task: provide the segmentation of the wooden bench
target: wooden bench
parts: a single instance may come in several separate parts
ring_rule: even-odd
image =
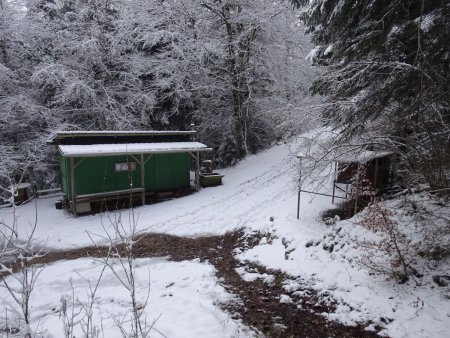
[[[84,202],[88,201],[90,202],[99,201],[107,199],[113,199],[123,197],[127,197],[132,196],[138,193],[139,193],[140,196],[144,190],[143,186],[139,188],[136,188],[120,190],[111,191],[107,192],[77,195],[75,197],[76,202]]]
[[[117,200],[127,201],[127,200],[131,201],[137,198],[142,199],[142,195],[145,190],[146,189],[142,187],[129,189],[119,190],[97,193],[77,195],[74,197],[74,201],[70,201],[70,208],[76,214],[74,215],[80,214],[91,213],[91,203],[104,203],[111,202]],[[75,209],[71,204],[74,202],[75,204]]]

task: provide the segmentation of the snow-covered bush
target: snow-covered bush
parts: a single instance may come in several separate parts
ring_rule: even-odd
[[[364,227],[380,236],[378,240],[361,240],[359,244],[365,252],[364,256],[361,259],[361,263],[367,266],[373,271],[393,277],[400,283],[405,283],[408,279],[412,266],[410,260],[411,255],[409,246],[410,242],[406,236],[399,229],[398,222],[393,219],[393,213],[388,210],[381,207],[378,203],[375,203],[368,206],[368,207],[359,223]],[[387,261],[385,261],[383,256],[386,256]]]
[[[423,275],[440,273],[440,267],[445,265],[450,256],[450,214],[446,205],[446,197],[439,196],[427,193],[423,193],[399,197],[389,201],[373,203],[366,208],[358,218],[358,224],[375,234],[374,237],[360,239],[358,243],[364,251],[364,256],[360,258],[360,262],[376,273],[394,278],[400,283],[404,283],[411,277],[420,285]]]

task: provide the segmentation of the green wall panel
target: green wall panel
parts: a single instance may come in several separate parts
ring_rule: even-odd
[[[154,171],[155,173],[155,156],[157,155],[144,155],[144,160],[148,160],[145,163],[145,185],[146,191],[156,191],[155,188],[156,187],[155,178]]]
[[[189,154],[183,153],[178,154],[162,154],[154,155],[153,171],[153,175],[155,183],[155,191],[161,191],[174,189],[189,186],[189,168],[190,164],[189,159]]]
[[[75,159],[75,187],[76,195],[88,194],[130,189],[131,185],[136,188],[141,187],[140,176],[140,166],[136,163],[136,170],[131,172],[126,171],[120,172],[115,172],[115,163],[128,162],[136,162],[133,158],[125,156],[115,156],[111,157],[92,157],[81,159]]]
[[[141,169],[139,163],[136,163],[136,170],[131,172],[116,172],[114,164],[120,162],[137,162],[130,156],[108,156],[102,157],[75,158],[75,187],[76,195],[92,194],[97,193],[129,189],[132,182],[134,188],[141,187]],[[186,153],[179,154],[166,154],[144,155],[144,159],[148,159],[145,165],[145,190],[155,192],[180,188],[189,186],[190,155]],[[61,158],[60,164],[62,189],[68,199],[72,199],[70,179],[70,158]],[[140,153],[134,156],[140,161]]]

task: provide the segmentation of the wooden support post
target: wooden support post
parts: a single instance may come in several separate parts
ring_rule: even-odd
[[[200,152],[196,152],[195,161],[196,161],[195,176],[195,185],[196,191],[199,191],[200,189],[199,172],[200,168],[199,153]]]
[[[145,205],[145,169],[144,154],[141,154],[140,160],[141,159],[140,163],[141,169],[141,187],[143,188],[141,197],[142,199],[142,205]]]
[[[72,157],[70,157],[70,167],[71,185],[72,204],[72,211],[75,216],[77,216],[76,200],[75,191],[75,185],[74,166],[74,158]]]

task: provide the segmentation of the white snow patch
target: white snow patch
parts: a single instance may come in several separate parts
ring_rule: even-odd
[[[282,294],[280,297],[280,303],[285,303],[289,304],[293,302],[291,297],[287,295]]]
[[[245,267],[239,267],[234,270],[242,277],[242,279],[248,282],[252,282],[258,279],[260,279],[267,284],[271,284],[275,282],[275,277],[266,273],[261,274],[252,272],[248,272]]]
[[[305,58],[305,60],[310,61],[312,64],[315,60],[320,54],[322,47],[320,46],[316,46],[311,50]]]
[[[150,287],[150,296],[145,315],[149,323],[157,319],[151,336],[160,337],[159,331],[166,337],[214,337],[253,336],[253,333],[246,329],[240,321],[233,320],[230,315],[222,311],[216,304],[222,302],[234,301],[234,297],[226,292],[219,284],[215,276],[215,269],[210,265],[194,261],[170,262],[163,259],[138,259],[136,271],[137,285],[137,300],[144,301],[147,295],[147,288]],[[63,325],[60,316],[60,300],[62,296],[72,298],[72,284],[75,297],[75,314],[88,300],[87,291],[90,283],[95,285],[102,268],[101,262],[83,258],[70,261],[63,261],[47,266],[38,279],[31,297],[31,310],[33,322],[33,330],[44,328],[46,332],[44,336],[63,337]],[[130,302],[129,293],[109,270],[106,269],[95,298],[94,311],[94,320],[98,326],[103,325],[104,337],[123,337],[114,323],[114,317],[130,314]],[[4,287],[0,289],[0,297],[2,301],[0,307],[0,321],[3,323],[7,308],[15,304]],[[83,336],[81,326],[76,326],[74,333],[76,337]],[[10,276],[6,278],[14,285]]]
[[[433,25],[434,22],[437,16],[435,12],[432,12],[420,18],[418,18],[414,21],[416,22],[420,22],[420,28],[424,33],[428,32]]]
[[[330,44],[325,50],[323,54],[325,55],[323,56],[326,56],[332,53],[334,48],[333,44]]]

